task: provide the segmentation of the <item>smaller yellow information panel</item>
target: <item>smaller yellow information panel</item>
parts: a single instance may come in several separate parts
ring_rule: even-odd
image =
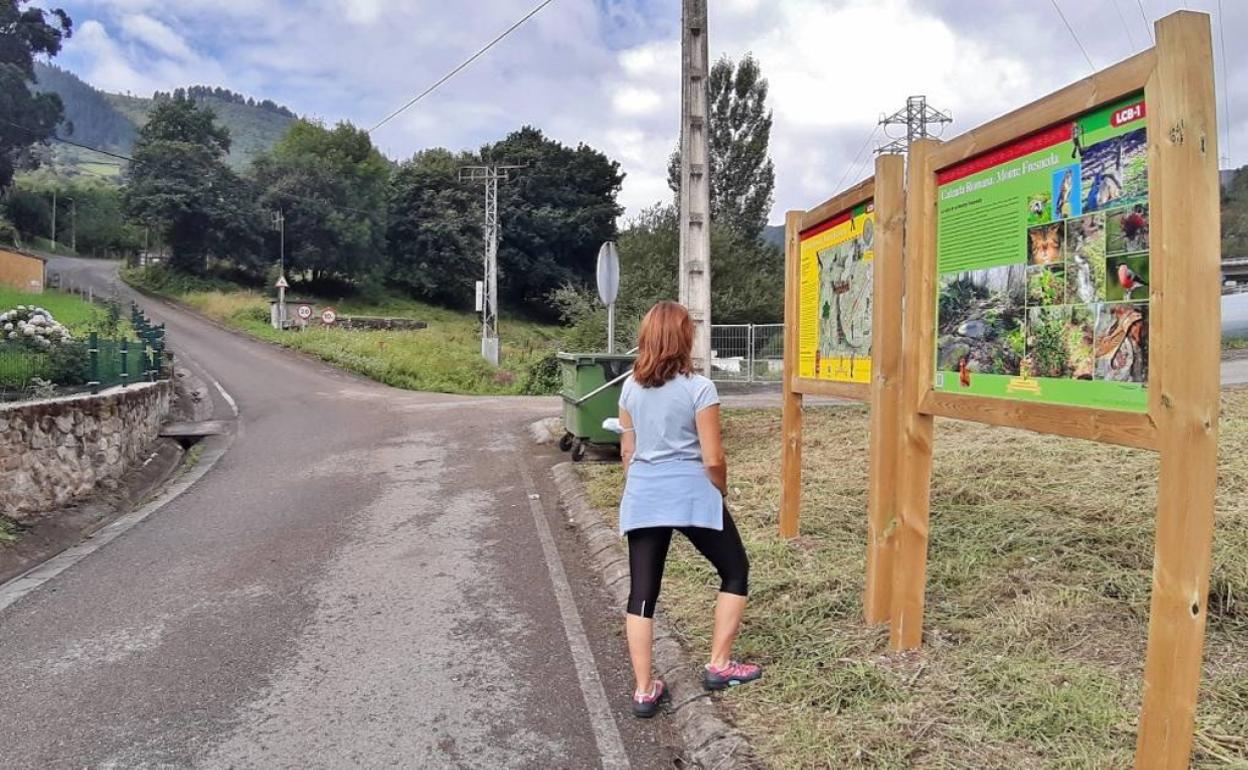
[[[871,346],[874,248],[874,209],[872,201],[861,205],[805,230],[800,235],[800,266],[799,365],[798,374],[800,378],[869,384],[871,378]]]

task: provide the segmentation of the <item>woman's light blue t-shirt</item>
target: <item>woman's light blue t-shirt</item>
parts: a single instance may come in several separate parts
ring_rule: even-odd
[[[619,404],[631,417],[635,435],[635,449],[620,507],[620,529],[623,533],[635,528],[662,526],[681,527],[691,526],[722,530],[722,496],[706,475],[696,424],[697,413],[720,403],[715,383],[700,375],[680,375],[658,387],[645,388],[629,377],[624,383]]]

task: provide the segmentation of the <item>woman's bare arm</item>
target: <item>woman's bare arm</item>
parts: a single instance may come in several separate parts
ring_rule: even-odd
[[[727,464],[722,439],[720,408],[717,404],[700,411],[696,416],[696,426],[701,448],[703,463],[712,482],[723,495],[727,496]]]
[[[621,454],[624,473],[626,476],[635,451],[636,441],[633,423],[631,416],[622,406],[619,410],[619,419],[621,427],[624,431],[621,435]]]

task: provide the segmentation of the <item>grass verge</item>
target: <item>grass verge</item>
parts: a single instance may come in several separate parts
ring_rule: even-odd
[[[415,331],[348,331],[338,328],[325,329],[318,322],[303,332],[281,332],[270,327],[268,298],[258,293],[214,284],[167,280],[152,283],[145,274],[126,271],[122,276],[138,287],[175,298],[207,316],[259,338],[313,355],[324,361],[395,387],[421,391],[489,395],[543,394],[552,392],[557,384],[549,359],[557,349],[562,333],[561,328],[505,318],[501,324],[504,341],[499,369],[491,366],[480,356],[480,326],[476,316],[393,296],[373,303],[350,299],[320,303],[333,306],[340,315],[403,317],[425,321],[429,328]]]
[[[72,294],[51,290],[38,294],[27,293],[0,286],[0,313],[21,305],[41,307],[50,312],[56,321],[68,327],[75,336],[94,330],[103,322],[106,311]]]
[[[0,548],[17,542],[19,538],[17,525],[4,516],[0,516]]]
[[[732,477],[730,501],[752,559],[752,597],[738,651],[770,668],[762,683],[725,694],[724,703],[772,767],[985,768],[1125,768],[1131,765],[1141,684],[1151,578],[1157,460],[1152,453],[953,421],[938,421],[932,496],[932,527],[925,643],[920,653],[890,654],[886,630],[861,623],[865,540],[867,411],[859,407],[808,408],[805,425],[802,538],[787,544],[775,535],[779,496],[780,414],[778,410],[728,411],[724,423]],[[1224,391],[1216,529],[1205,662],[1197,724],[1195,767],[1248,767],[1248,460],[1248,390]],[[715,578],[709,566],[679,537],[665,577],[662,608],[688,647],[698,655],[708,647]],[[623,483],[618,465],[590,465],[582,468],[594,503],[612,515]]]

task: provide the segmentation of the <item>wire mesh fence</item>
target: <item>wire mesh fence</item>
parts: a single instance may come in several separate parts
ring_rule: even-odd
[[[713,324],[711,328],[712,370],[712,379],[723,382],[741,382],[748,383],[781,381],[783,372],[783,346],[784,324]]]

